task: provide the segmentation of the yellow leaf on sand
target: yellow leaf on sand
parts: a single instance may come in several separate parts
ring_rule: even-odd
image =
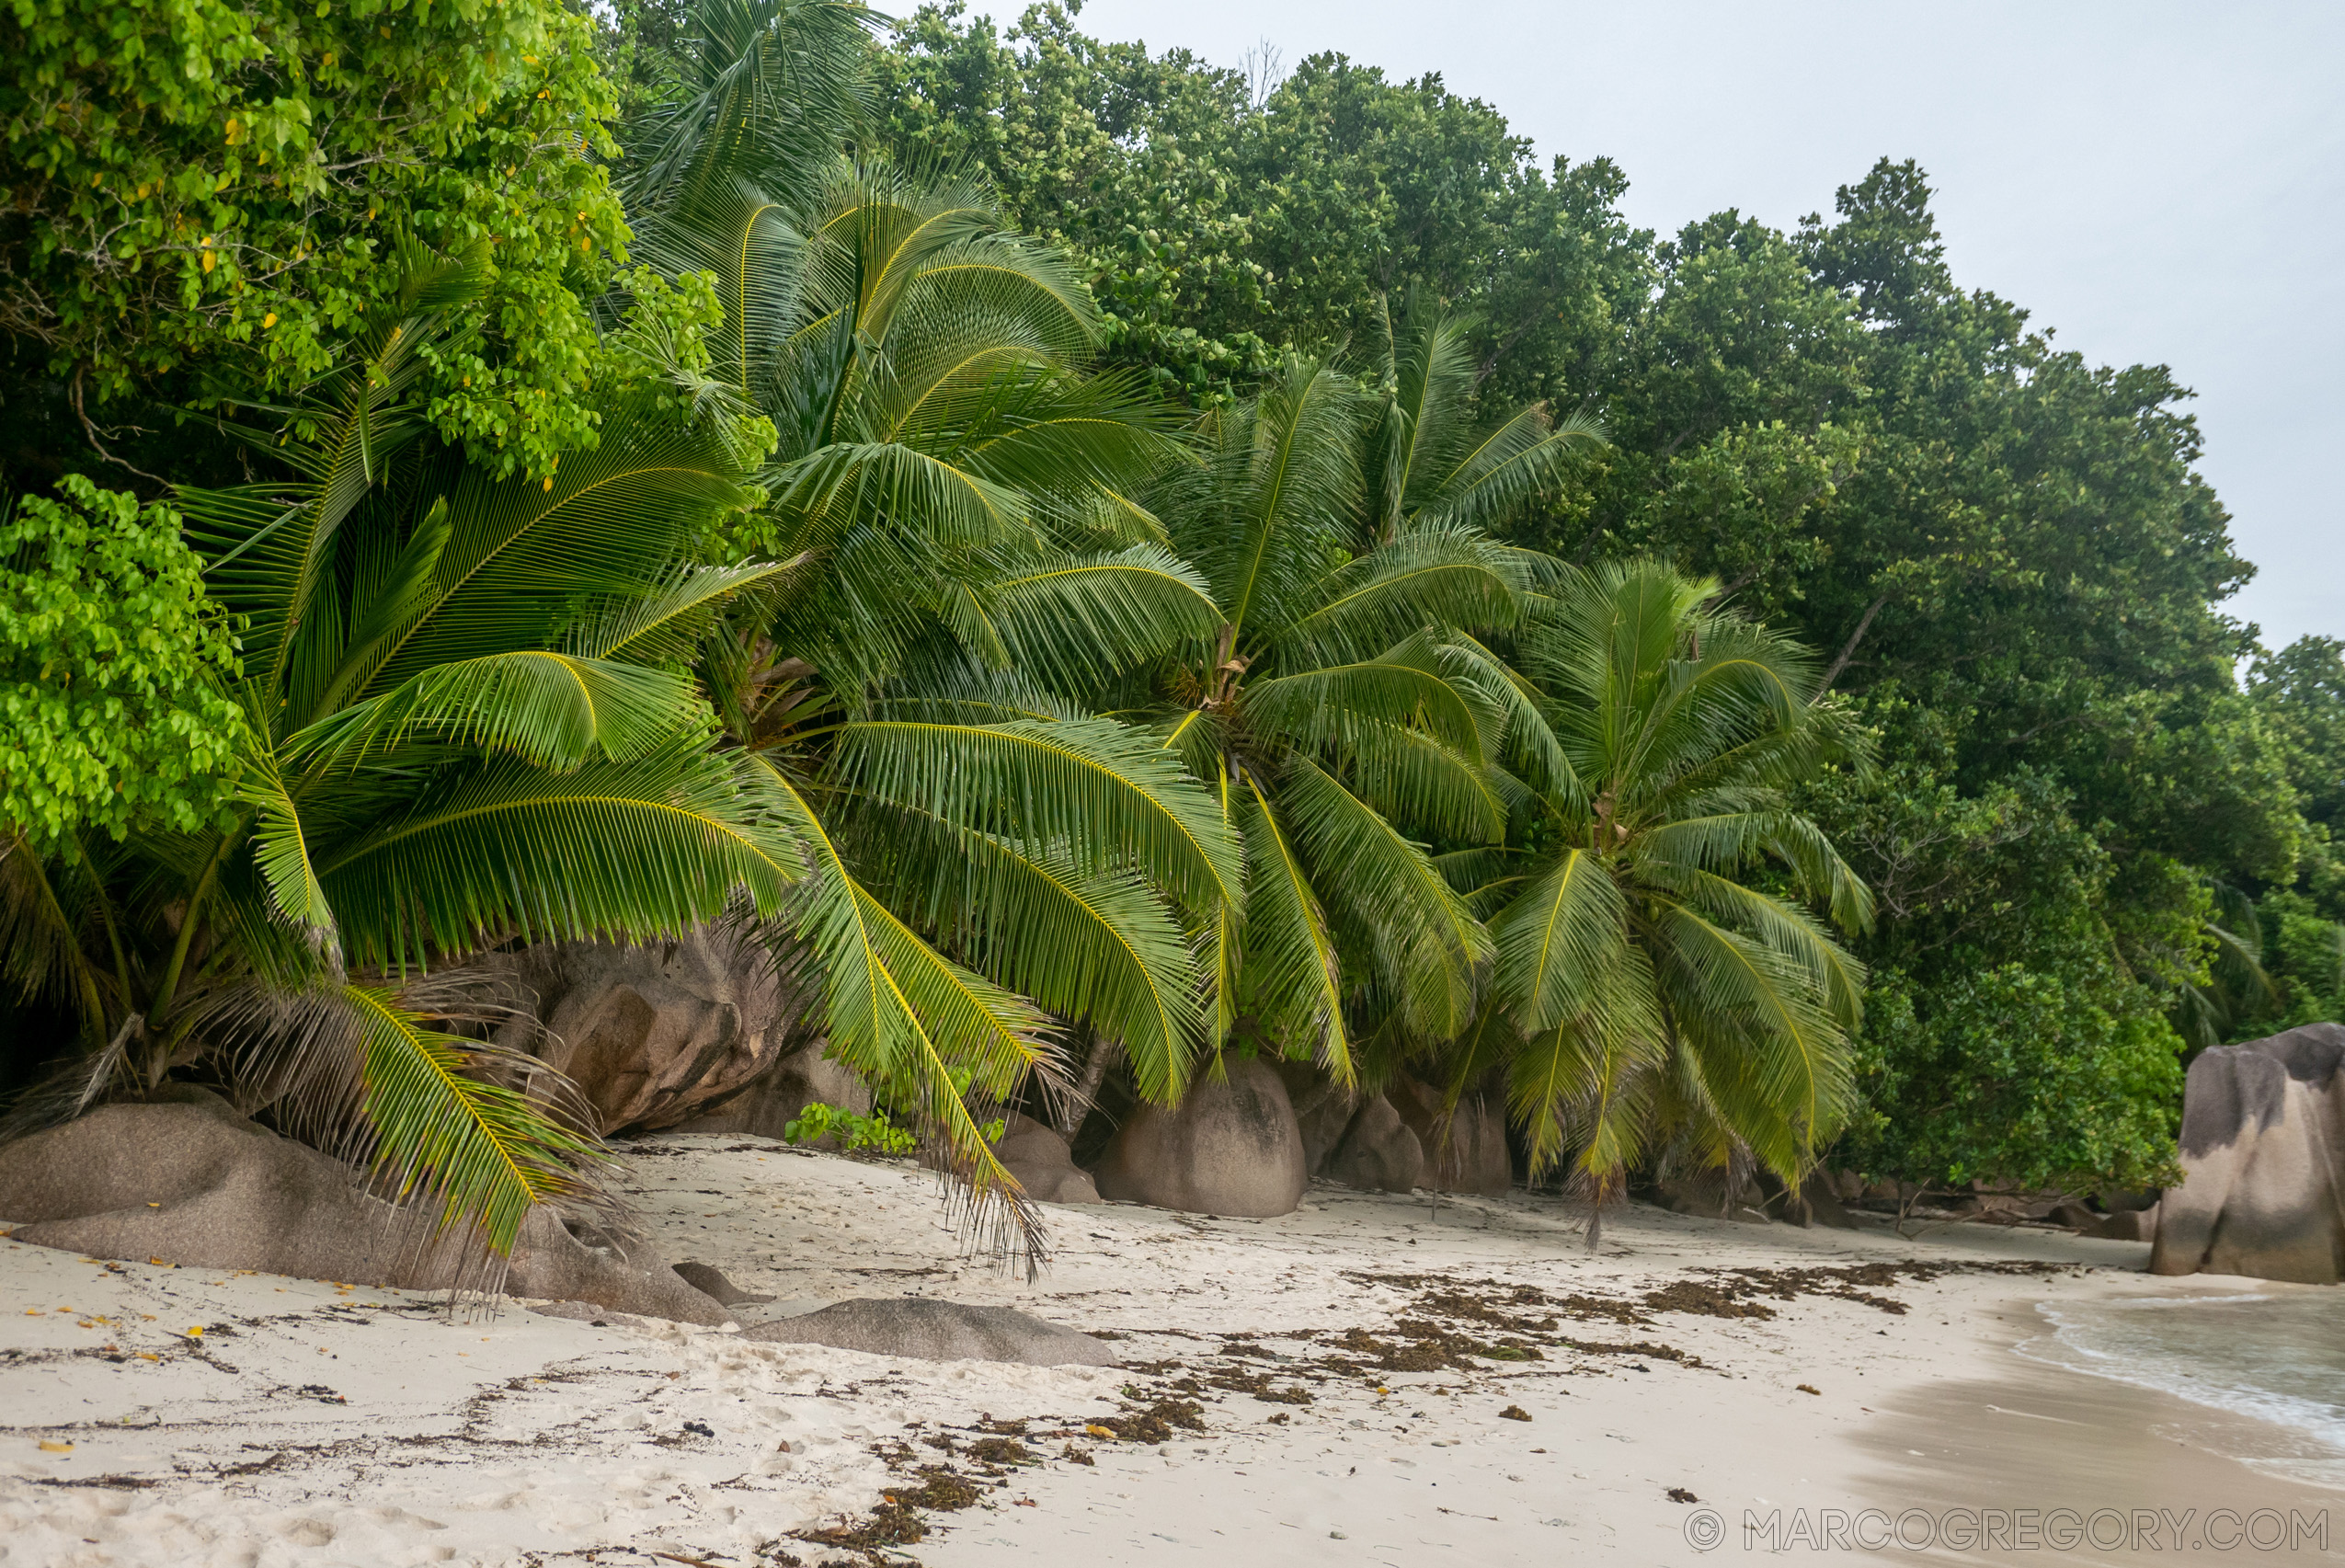
[[[1086,1424],[1085,1432],[1090,1436],[1105,1438],[1113,1438],[1117,1436],[1112,1429],[1096,1424]]]
[[[194,1338],[200,1338],[205,1331],[202,1325],[194,1325],[186,1330],[188,1337]]]
[[[74,1445],[69,1442],[48,1440],[41,1440],[39,1445],[42,1452],[69,1453],[74,1450]]]

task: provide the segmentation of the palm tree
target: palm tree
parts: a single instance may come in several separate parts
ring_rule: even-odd
[[[1861,738],[1839,707],[1820,700],[1813,659],[1789,638],[1709,606],[1717,586],[1651,562],[1563,573],[1546,611],[1520,635],[1517,664],[1543,695],[1522,714],[1524,776],[1531,790],[1526,867],[1485,890],[1495,956],[1489,1008],[1451,1056],[1450,1096],[1502,1066],[1536,1175],[1567,1160],[1598,1201],[1618,1191],[1626,1171],[1664,1139],[1675,1155],[1714,1166],[1744,1150],[1795,1185],[1844,1116],[1850,1089],[1848,1040],[1859,1019],[1862,968],[1790,892],[1820,901],[1844,933],[1870,928],[1871,898],[1818,828],[1787,804],[1787,791],[1837,759],[1861,759]],[[1752,886],[1747,874],[1766,864],[1785,892]]]
[[[696,65],[704,91],[648,136],[673,176],[643,182],[657,204],[636,215],[640,256],[673,277],[705,276],[724,307],[702,396],[772,422],[778,446],[757,480],[771,500],[734,540],[803,564],[781,592],[742,601],[704,649],[700,672],[731,743],[785,807],[814,864],[790,926],[819,965],[831,1051],[912,1110],[980,1205],[1035,1239],[1014,1185],[980,1135],[984,1105],[1060,1079],[1057,1021],[1076,1021],[1123,1042],[1158,1095],[1176,1095],[1210,1028],[1195,938],[1239,895],[1239,855],[1213,802],[1149,736],[1081,707],[1076,689],[1216,624],[1203,581],[1174,559],[1134,492],[1184,454],[1162,415],[1128,380],[1083,372],[1100,322],[1088,294],[1062,257],[1006,231],[988,192],[969,180],[840,155],[792,164],[756,119],[785,92],[756,82],[792,52],[770,40],[804,16],[781,9],[764,30],[710,28]]]
[[[1484,531],[1546,488],[1574,453],[1598,439],[1592,425],[1525,407],[1487,427],[1472,420],[1465,322],[1436,316],[1400,334],[1380,395],[1322,362],[1294,358],[1252,404],[1204,422],[1204,464],[1170,478],[1157,498],[1176,550],[1202,574],[1216,607],[1214,633],[1150,668],[1121,702],[1214,787],[1245,849],[1245,893],[1211,933],[1224,1029],[1240,1024],[1278,1054],[1314,1059],[1341,1082],[1354,1078],[1358,1040],[1373,1034],[1393,1045],[1451,1038],[1470,1022],[1488,939],[1451,882],[1476,856],[1438,857],[1412,833],[1456,846],[1493,845],[1504,837],[1516,787],[1504,767],[1514,712],[1528,699],[1500,660],[1470,633],[1517,623],[1549,569],[1539,557],[1500,544]]]
[[[681,418],[644,390],[606,404],[600,444],[543,479],[490,477],[437,441],[412,388],[425,352],[462,321],[480,281],[476,269],[410,251],[399,302],[359,331],[347,365],[278,414],[280,433],[228,428],[285,474],[232,489],[177,492],[212,598],[242,622],[244,732],[234,808],[199,831],[148,833],[64,864],[13,857],[9,913],[91,1007],[108,1052],[75,1068],[64,1111],[77,1110],[118,1071],[151,1088],[169,1069],[206,1057],[251,1106],[368,1166],[383,1189],[468,1224],[491,1258],[506,1253],[532,1203],[594,1201],[595,1139],[553,1074],[452,1030],[425,975],[483,945],[507,941],[674,933],[737,905],[778,912],[805,864],[785,807],[761,772],[705,744],[709,713],[674,652],[695,642],[729,596],[787,575],[769,563],[715,568],[678,564],[717,516],[744,505],[749,452],[726,421]]]

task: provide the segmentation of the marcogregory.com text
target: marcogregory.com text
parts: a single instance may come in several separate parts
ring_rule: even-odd
[[[2329,1520],[2326,1509],[2199,1510],[1960,1506],[1933,1509],[1744,1509],[1738,1526],[1714,1508],[1699,1507],[1687,1515],[1682,1528],[1687,1542],[1699,1551],[1896,1551],[1993,1553],[2100,1551],[2266,1553],[2280,1551],[2328,1551]]]

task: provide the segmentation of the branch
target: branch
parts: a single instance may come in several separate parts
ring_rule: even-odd
[[[1834,682],[1847,666],[1857,647],[1890,595],[1885,590],[1869,605],[1858,624],[1825,674],[1818,689],[1818,697],[1829,692]]]

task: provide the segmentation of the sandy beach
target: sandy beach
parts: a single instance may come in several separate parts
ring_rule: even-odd
[[[1218,1219],[1120,1205],[1048,1208],[1056,1261],[1034,1285],[964,1257],[927,1172],[719,1138],[667,1136],[630,1145],[628,1196],[666,1256],[711,1264],[772,1303],[740,1308],[743,1324],[855,1296],[925,1295],[1015,1307],[1108,1338],[1124,1365],[1113,1370],[896,1360],[646,1321],[546,1316],[518,1301],[483,1318],[402,1291],[78,1257],[0,1241],[0,1562],[10,1564],[817,1563],[917,1560],[938,1568],[1031,1562],[1484,1563],[1579,1559],[1656,1565],[1743,1560],[2078,1562],[2316,1562],[2345,1553],[2340,1495],[2251,1459],[2286,1452],[2285,1434],[2156,1391],[2052,1365],[2040,1303],[2244,1292],[2259,1281],[2144,1276],[2145,1245],[1965,1224],[1920,1236],[1740,1225],[1625,1207],[1589,1255],[1572,1206],[1519,1193],[1498,1200],[1383,1196],[1318,1185],[1298,1212],[1275,1220]]]

